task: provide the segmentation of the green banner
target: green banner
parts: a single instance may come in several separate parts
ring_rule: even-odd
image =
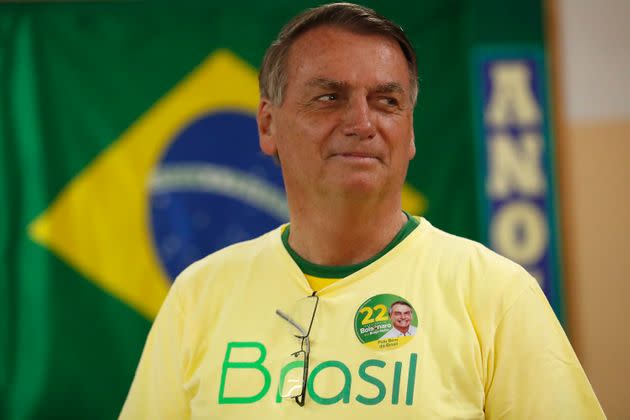
[[[134,2],[44,3],[0,6],[0,200],[0,249],[0,418],[115,418],[122,405],[152,319],[176,274],[189,262],[217,248],[283,222],[287,215],[278,168],[258,153],[254,119],[258,96],[256,73],[264,51],[288,18],[317,2],[283,0],[268,4],[246,0],[230,5],[211,2],[178,4]],[[408,211],[423,215],[442,230],[474,239],[482,239],[477,206],[474,118],[470,70],[471,53],[479,44],[528,44],[544,48],[540,2],[506,6],[500,1],[476,2],[429,0],[405,5],[373,1],[363,2],[401,25],[416,48],[419,59],[420,92],[415,117],[417,153],[409,171],[403,203]]]

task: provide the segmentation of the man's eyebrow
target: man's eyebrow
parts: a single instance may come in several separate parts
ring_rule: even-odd
[[[376,86],[373,90],[375,93],[397,93],[401,94],[405,92],[404,88],[398,83],[396,82],[390,82],[388,83],[380,84]]]
[[[347,82],[332,79],[322,78],[315,78],[310,80],[306,84],[308,87],[319,88],[326,90],[338,91],[347,89],[349,86]],[[390,93],[404,94],[405,90],[399,82],[386,82],[388,83],[379,84],[369,89],[374,93],[381,94],[392,94]]]

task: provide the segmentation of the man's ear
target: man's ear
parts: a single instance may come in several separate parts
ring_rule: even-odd
[[[409,160],[412,160],[414,157],[416,152],[415,141],[415,134],[412,128],[410,143],[409,144]]]
[[[261,98],[258,108],[256,119],[257,119],[259,138],[259,144],[261,149],[266,155],[271,156],[277,155],[277,145],[276,147],[273,125],[273,112],[274,108],[272,103],[267,98]]]

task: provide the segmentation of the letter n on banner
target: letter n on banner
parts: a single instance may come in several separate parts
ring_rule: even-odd
[[[483,48],[475,50],[472,61],[473,93],[477,149],[479,204],[484,242],[497,252],[524,266],[539,282],[560,321],[564,325],[564,299],[560,274],[553,153],[548,104],[548,92],[544,56],[541,48]]]

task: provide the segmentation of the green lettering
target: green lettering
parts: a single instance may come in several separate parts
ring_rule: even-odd
[[[304,365],[304,360],[296,360],[285,365],[282,369],[280,373],[280,377],[276,397],[276,404],[282,401],[281,393],[281,389],[284,383],[287,373],[291,370],[296,368],[303,369]]]
[[[408,380],[407,384],[406,405],[412,405],[414,396],[415,381],[417,361],[417,354],[412,352],[410,356],[409,369]]]
[[[351,374],[347,366],[341,362],[332,360],[333,361],[326,361],[316,366],[309,377],[307,383],[308,392],[311,397],[316,403],[324,405],[330,405],[342,400],[345,404],[349,403],[351,383]],[[332,397],[326,398],[320,396],[315,392],[313,384],[316,377],[324,368],[334,367],[340,370],[344,375],[344,380],[345,378],[343,389],[336,395]]]
[[[373,366],[381,368],[385,367],[386,363],[384,361],[373,359],[369,359],[371,360],[367,360],[360,365],[358,373],[361,378],[367,382],[375,385],[378,389],[378,393],[375,397],[371,398],[366,397],[360,394],[356,398],[357,402],[367,405],[374,405],[380,403],[384,398],[386,394],[386,388],[382,381],[375,377],[368,374],[366,371],[367,368]]]
[[[395,362],[395,366],[393,382],[392,389],[393,387],[392,394],[392,403],[393,405],[397,405],[399,400],[400,380],[402,366],[402,362]]]
[[[227,346],[226,353],[223,361],[220,388],[219,393],[219,404],[247,404],[255,402],[261,399],[267,392],[271,383],[270,373],[262,364],[266,356],[266,349],[262,343],[256,342],[230,342]],[[253,369],[258,371],[264,376],[264,386],[258,393],[252,396],[226,397],[224,395],[228,369]],[[252,362],[231,362],[230,359],[231,352],[233,348],[255,348],[259,350],[260,354],[259,358]]]

